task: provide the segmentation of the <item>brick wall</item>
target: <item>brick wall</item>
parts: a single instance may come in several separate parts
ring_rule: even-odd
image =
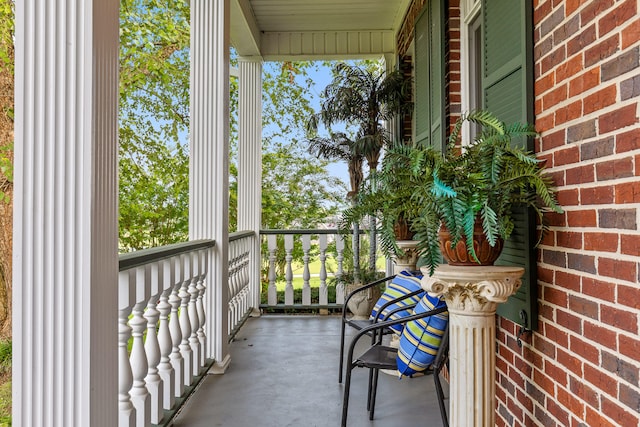
[[[559,200],[567,212],[550,217],[554,230],[546,237],[539,251],[539,308],[538,332],[526,338],[522,349],[516,345],[516,325],[498,317],[497,426],[636,426],[640,424],[640,223],[640,127],[638,121],[638,101],[640,97],[640,17],[638,0],[534,0],[535,82],[536,127],[542,133],[535,149],[551,171],[559,190]]]

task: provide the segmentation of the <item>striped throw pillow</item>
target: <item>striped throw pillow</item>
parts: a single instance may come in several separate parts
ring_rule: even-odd
[[[408,322],[405,326],[400,339],[397,360],[398,371],[401,376],[411,376],[418,372],[424,372],[434,360],[440,345],[445,330],[448,322],[448,312],[444,312],[439,314]],[[427,294],[425,294],[416,307],[413,314],[423,313],[446,305],[444,301],[436,297],[432,297]]]
[[[388,313],[398,308],[405,307],[412,304],[417,304],[425,293],[423,292],[413,297],[405,298],[386,307],[381,314],[379,312],[380,308],[388,302],[409,294],[414,291],[422,289],[420,284],[421,274],[414,274],[408,271],[404,271],[400,273],[388,284],[386,289],[373,308],[370,318],[372,320],[379,315],[379,321],[383,319]],[[399,311],[388,318],[388,320],[393,320],[410,315],[413,309],[409,308],[404,310]],[[390,326],[398,334],[402,333],[403,324]]]

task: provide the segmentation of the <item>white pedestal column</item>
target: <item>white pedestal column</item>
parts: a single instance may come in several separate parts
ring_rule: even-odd
[[[405,253],[403,257],[398,257],[394,258],[394,264],[393,273],[398,274],[403,271],[416,271],[416,267],[417,261],[419,256],[417,246],[419,242],[412,240],[406,240],[402,241],[397,241],[397,244]]]
[[[210,272],[206,280],[205,300],[207,344],[206,356],[215,359],[214,371],[223,373],[230,361],[228,349],[228,307],[229,299],[228,276],[228,237],[229,145],[229,0],[191,0],[191,77],[190,106],[191,110],[190,135],[190,176],[189,239],[214,239],[216,244],[208,263]]]
[[[432,278],[424,268],[423,288],[432,295],[442,295],[448,305],[450,317],[449,335],[450,339],[450,409],[449,413],[450,425],[457,427],[483,427],[495,425],[495,316],[497,304],[503,302],[519,288],[524,269],[519,267],[494,266],[484,267],[464,267],[444,265],[437,268]]]
[[[254,231],[255,237],[251,251],[250,277],[251,289],[250,302],[253,308],[252,315],[259,315],[260,293],[260,246],[261,210],[262,205],[261,196],[262,168],[262,62],[261,58],[250,58],[240,57],[239,62],[239,129],[238,152],[238,231],[249,230]]]

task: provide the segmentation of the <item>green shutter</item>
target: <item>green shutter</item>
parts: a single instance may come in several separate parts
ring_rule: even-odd
[[[444,145],[446,128],[443,124],[445,116],[444,81],[444,13],[443,0],[435,0],[427,3],[415,25],[415,38],[414,76],[415,86],[414,116],[416,131],[416,144],[433,145],[441,149]]]
[[[533,51],[532,4],[531,0],[516,1],[510,0],[482,0],[483,56],[483,70],[482,83],[483,107],[497,115],[500,119],[508,123],[517,121],[526,122],[534,122],[532,49]],[[526,313],[526,328],[535,329],[537,325],[537,281],[536,274],[537,262],[535,248],[535,219],[530,212],[522,210],[516,213],[516,227],[512,236],[505,244],[505,248],[497,264],[519,265],[525,268],[522,285],[518,292],[498,308],[498,314],[523,325],[522,312]],[[533,140],[520,140],[513,143],[533,150]]]

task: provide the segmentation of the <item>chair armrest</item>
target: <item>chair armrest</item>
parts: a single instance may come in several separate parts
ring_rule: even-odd
[[[387,302],[380,307],[378,311],[378,316],[374,319],[374,323],[377,323],[378,319],[380,319],[380,314],[389,306],[396,303],[412,297],[424,292],[424,290],[420,289],[399,297],[398,297]],[[381,320],[387,320],[391,315],[396,313],[400,311],[415,307],[416,304],[410,304],[403,307],[399,307],[386,314]]]
[[[353,352],[356,345],[360,338],[372,331],[379,330],[394,325],[405,323],[411,321],[420,319],[448,311],[448,307],[444,306],[439,308],[421,313],[408,316],[399,319],[389,320],[373,324],[362,329],[355,335],[350,344],[348,354],[348,360],[353,360]]]
[[[343,322],[346,317],[347,305],[348,301],[356,294],[363,291],[373,287],[381,284],[396,277],[396,275],[392,275],[381,279],[379,279],[364,285],[348,294],[347,298],[346,296],[343,306],[342,315]]]

